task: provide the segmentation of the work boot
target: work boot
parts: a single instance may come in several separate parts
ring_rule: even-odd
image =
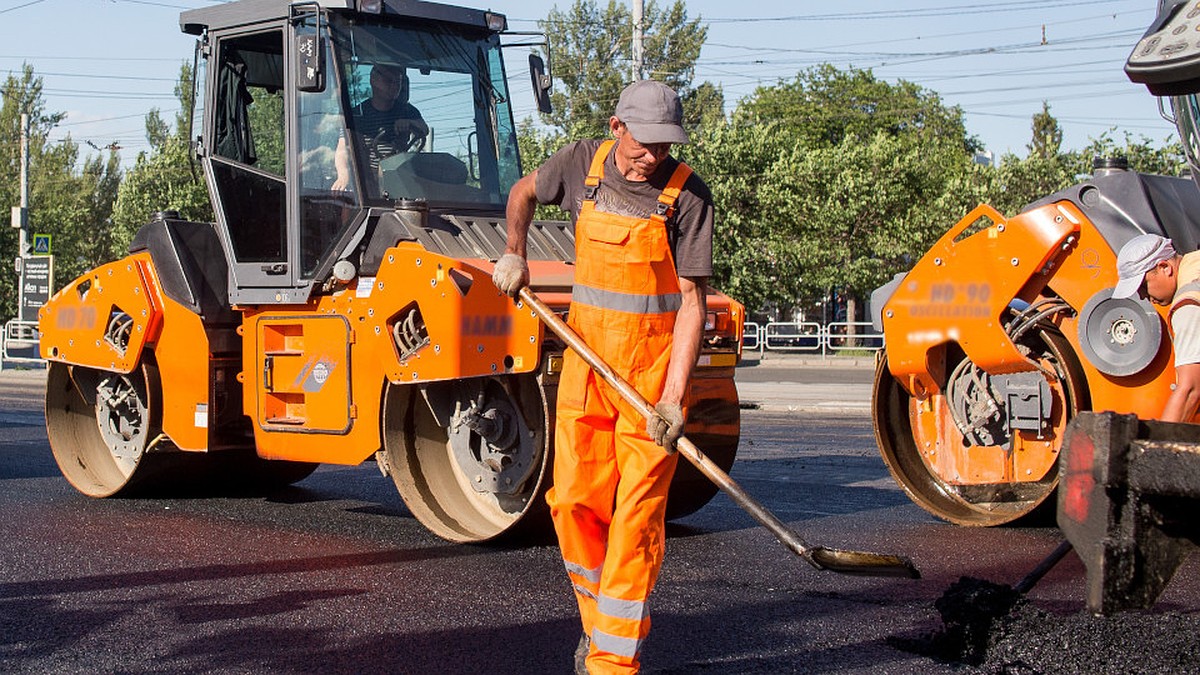
[[[588,675],[588,670],[586,664],[586,660],[590,650],[590,638],[585,632],[581,637],[574,654],[574,671],[575,675]]]

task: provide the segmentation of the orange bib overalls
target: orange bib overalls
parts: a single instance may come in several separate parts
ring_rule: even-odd
[[[666,497],[678,457],[663,450],[645,434],[646,419],[600,379],[576,353],[566,351],[558,392],[553,485],[547,496],[567,571],[575,590],[584,631],[592,639],[587,664],[591,674],[638,672],[640,646],[651,626],[646,604],[664,558]],[[681,303],[680,289],[665,224],[692,169],[681,163],[660,197],[656,212],[646,219],[597,211],[595,197],[603,178],[604,162],[615,142],[607,140],[595,153],[586,182],[587,189],[576,224],[576,271],[568,322],[597,353],[652,403],[660,400],[669,364],[676,313]]]

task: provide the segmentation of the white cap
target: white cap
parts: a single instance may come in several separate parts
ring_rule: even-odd
[[[1154,234],[1142,234],[1133,238],[1122,247],[1117,258],[1117,269],[1119,278],[1112,295],[1115,299],[1137,296],[1144,279],[1144,275],[1161,262],[1176,257],[1176,251],[1170,239]]]

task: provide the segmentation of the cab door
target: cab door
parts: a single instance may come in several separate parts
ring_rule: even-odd
[[[208,175],[218,227],[229,260],[233,282],[229,296],[233,304],[287,303],[304,300],[295,289],[287,213],[286,115],[287,111],[283,27],[216,36],[210,69],[212,96],[211,112],[206,137]]]

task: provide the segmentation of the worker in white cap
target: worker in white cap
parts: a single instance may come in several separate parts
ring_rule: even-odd
[[[1113,292],[1113,298],[1125,298],[1139,295],[1156,304],[1169,307],[1176,375],[1175,386],[1159,419],[1172,422],[1191,421],[1200,405],[1200,251],[1182,255],[1177,252],[1170,239],[1156,234],[1142,234],[1132,239],[1121,248],[1117,260],[1118,282]]]

